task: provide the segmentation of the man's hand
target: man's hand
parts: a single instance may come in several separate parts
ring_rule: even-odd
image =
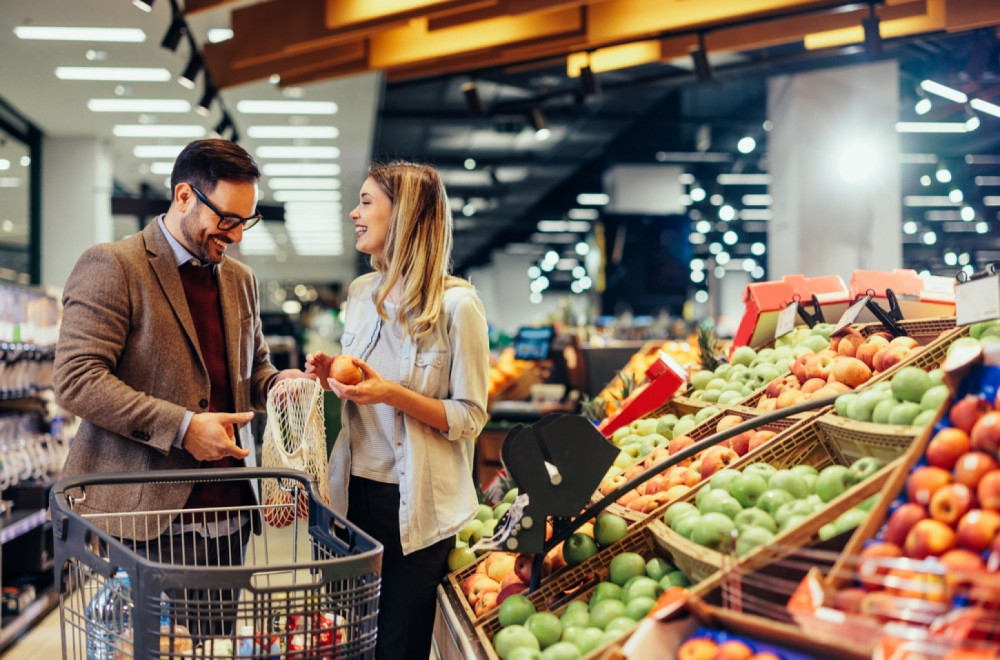
[[[244,413],[198,413],[193,416],[183,440],[183,448],[199,461],[209,461],[216,460],[229,456],[239,459],[247,458],[251,450],[242,448],[234,441],[236,425],[249,423],[254,415],[253,411]]]
[[[305,373],[307,377],[317,379],[325,389],[330,390],[331,388],[327,382],[330,375],[331,366],[333,361],[333,356],[328,355],[321,351],[306,356],[306,366]]]

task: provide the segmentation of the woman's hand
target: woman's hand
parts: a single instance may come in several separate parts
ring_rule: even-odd
[[[330,388],[340,399],[352,401],[364,405],[387,402],[393,383],[385,379],[364,361],[355,357],[351,362],[363,372],[363,380],[355,385],[348,385],[327,376],[326,382]]]
[[[326,354],[321,351],[306,356],[305,373],[306,377],[318,379],[323,388],[327,390],[331,389],[328,383],[331,367],[334,357]]]

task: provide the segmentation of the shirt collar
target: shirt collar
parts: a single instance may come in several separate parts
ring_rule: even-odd
[[[175,257],[175,262],[178,267],[185,263],[193,263],[200,266],[204,265],[195,257],[178,241],[177,241],[167,229],[164,222],[164,215],[161,214],[157,219],[160,228],[170,246]]]

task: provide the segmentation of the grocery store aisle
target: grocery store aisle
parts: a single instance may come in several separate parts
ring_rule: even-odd
[[[4,660],[26,660],[53,659],[62,657],[62,647],[60,629],[59,610],[57,606],[52,611],[16,642],[0,657]]]

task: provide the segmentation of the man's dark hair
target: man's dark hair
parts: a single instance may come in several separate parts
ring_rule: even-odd
[[[175,161],[171,176],[171,191],[180,183],[185,181],[207,194],[213,191],[220,180],[250,183],[256,183],[260,177],[260,172],[256,163],[251,155],[236,143],[221,139],[207,139],[191,142],[184,148]]]

